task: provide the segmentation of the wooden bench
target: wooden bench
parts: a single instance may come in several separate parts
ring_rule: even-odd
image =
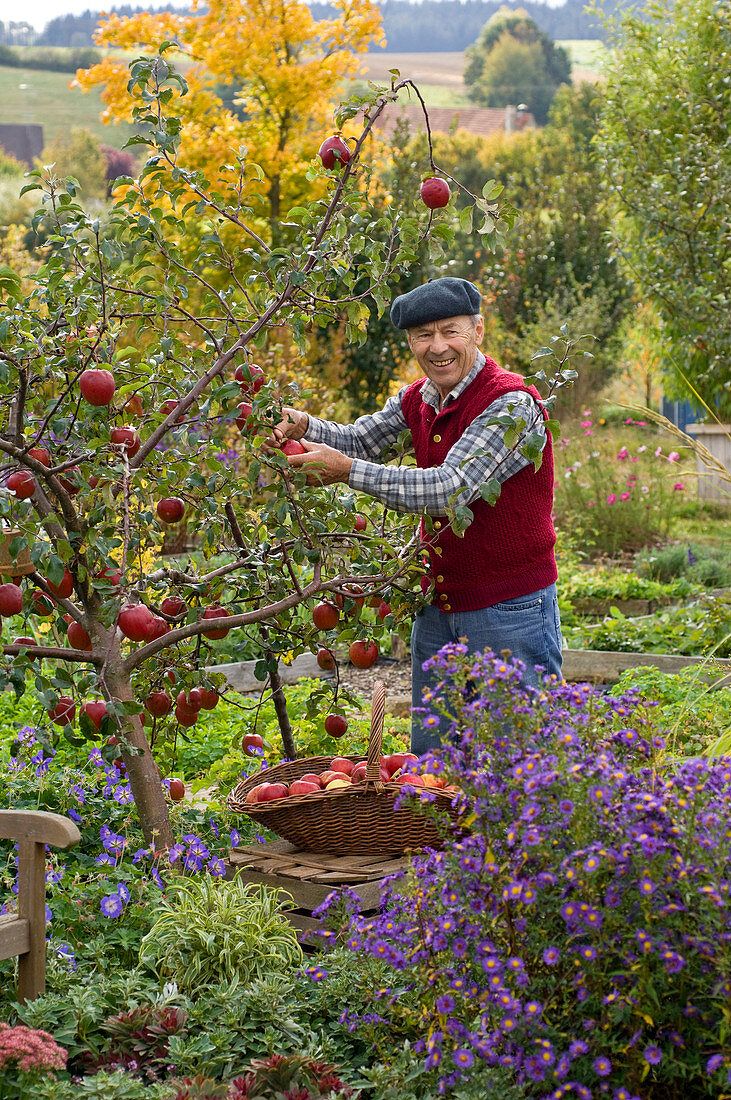
[[[18,956],[18,1000],[22,1003],[33,999],[45,991],[46,945],[45,893],[45,844],[64,849],[78,843],[81,835],[76,825],[67,817],[50,812],[0,809],[0,839],[18,841],[18,913],[0,916],[0,960]]]

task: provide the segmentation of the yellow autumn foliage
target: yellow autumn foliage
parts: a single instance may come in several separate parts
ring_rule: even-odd
[[[225,185],[217,169],[233,162],[241,146],[247,150],[247,159],[259,165],[264,173],[260,215],[274,224],[285,204],[295,202],[311,188],[304,175],[323,138],[333,131],[333,106],[345,80],[356,75],[360,66],[358,55],[382,41],[380,10],[368,0],[335,0],[336,17],[315,21],[307,5],[298,0],[211,0],[204,8],[194,0],[192,14],[144,13],[125,18],[110,15],[97,33],[98,44],[127,51],[127,58],[108,57],[76,76],[83,90],[100,88],[106,122],[132,121],[134,107],[141,104],[139,88],[128,91],[128,56],[155,53],[164,41],[174,41],[180,48],[172,58],[190,86],[186,96],[175,93],[166,110],[185,124],[177,159],[186,169],[201,170],[215,186]],[[233,88],[235,112],[225,105],[220,95]]]

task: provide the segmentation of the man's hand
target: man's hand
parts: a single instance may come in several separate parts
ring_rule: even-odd
[[[353,459],[334,449],[321,443],[312,443],[306,440],[300,440],[306,450],[305,454],[288,456],[288,464],[294,469],[304,468],[307,475],[307,483],[311,485],[329,485],[341,482],[347,484]]]
[[[309,418],[308,414],[290,407],[282,407],[282,419],[274,428],[272,433],[278,444],[287,439],[300,440],[307,430],[309,423]]]

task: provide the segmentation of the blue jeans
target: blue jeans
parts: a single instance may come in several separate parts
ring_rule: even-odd
[[[422,698],[424,690],[435,685],[441,678],[423,670],[422,664],[450,642],[465,641],[472,653],[492,650],[498,657],[503,649],[508,649],[526,665],[522,683],[535,687],[540,686],[542,677],[549,674],[561,677],[562,655],[562,641],[556,588],[555,584],[544,589],[472,612],[444,613],[433,605],[427,605],[415,616],[411,639],[412,681],[412,722],[411,751],[419,755],[439,747],[448,729],[449,720],[440,715],[440,724],[427,730],[422,726],[422,713],[414,708],[423,708]]]

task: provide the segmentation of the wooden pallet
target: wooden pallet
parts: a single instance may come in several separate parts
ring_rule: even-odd
[[[296,930],[300,941],[309,933],[322,929],[322,923],[312,916],[312,911],[322,904],[327,896],[340,887],[348,886],[360,899],[362,911],[366,913],[374,911],[379,905],[381,883],[385,877],[405,868],[408,862],[406,857],[367,855],[340,856],[330,853],[319,853],[300,851],[285,840],[232,848],[227,863],[227,879],[237,875],[244,881],[282,889],[293,897],[296,908],[285,915]]]

